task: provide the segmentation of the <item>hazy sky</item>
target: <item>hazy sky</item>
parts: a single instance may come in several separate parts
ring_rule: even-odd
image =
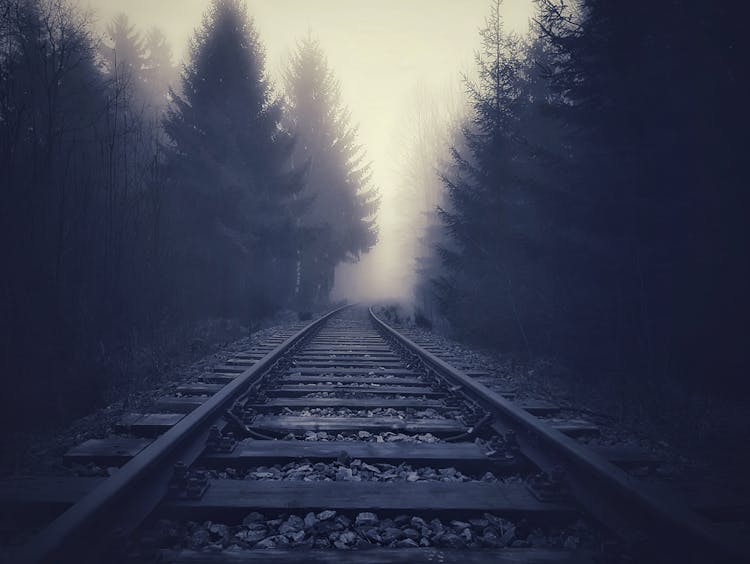
[[[375,181],[382,191],[384,200],[380,216],[381,243],[359,266],[340,269],[336,293],[352,298],[402,295],[401,271],[412,266],[401,264],[398,239],[388,230],[393,218],[392,194],[398,180],[399,147],[396,138],[403,135],[402,120],[409,120],[407,101],[417,88],[432,91],[431,100],[440,100],[441,91],[458,79],[461,71],[471,68],[474,50],[479,46],[478,31],[489,9],[489,0],[246,0],[266,49],[268,69],[276,81],[295,42],[310,31],[319,39],[341,84],[343,97],[360,129],[360,139],[373,163]],[[156,25],[164,30],[179,59],[186,54],[187,42],[210,0],[78,0],[81,6],[93,8],[101,27],[115,14],[124,11],[141,30]],[[532,12],[531,0],[505,0],[503,10],[507,28],[524,32]]]

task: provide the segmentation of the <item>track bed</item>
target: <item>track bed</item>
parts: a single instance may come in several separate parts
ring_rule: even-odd
[[[213,367],[197,380],[179,386],[156,402],[152,413],[130,413],[116,427],[112,435],[84,442],[67,452],[63,461],[78,475],[0,480],[0,501],[16,520],[38,528],[41,515],[51,523],[17,553],[19,561],[52,562],[97,562],[113,556],[134,562],[215,563],[248,562],[524,562],[533,563],[594,562],[612,553],[642,555],[658,550],[654,542],[633,546],[629,532],[618,531],[611,516],[597,514],[596,506],[611,510],[622,491],[603,479],[608,471],[615,482],[628,476],[622,469],[634,458],[617,452],[596,454],[581,448],[574,438],[597,431],[588,422],[565,420],[554,403],[535,401],[513,402],[514,390],[490,390],[383,324],[365,308],[349,308],[324,317],[298,332],[282,333]],[[693,509],[677,516],[674,504],[664,508],[689,530],[703,523]],[[703,547],[717,547],[708,539],[697,544]]]

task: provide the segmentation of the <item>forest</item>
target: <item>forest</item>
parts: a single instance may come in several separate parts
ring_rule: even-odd
[[[4,424],[59,419],[86,412],[109,392],[127,389],[135,356],[145,354],[153,372],[160,370],[158,348],[192,324],[233,317],[247,327],[283,307],[303,314],[329,304],[337,265],[355,262],[377,245],[380,192],[334,71],[313,29],[291,52],[281,85],[270,80],[262,39],[242,0],[212,0],[191,39],[185,64],[179,64],[163,31],[139,28],[120,14],[98,35],[86,13],[63,0],[0,0],[0,235],[4,242],[0,305],[2,330],[0,364],[6,389],[2,399]],[[729,397],[747,388],[748,195],[741,112],[745,101],[741,20],[729,3],[536,0],[528,34],[506,30],[501,0],[492,0],[477,35],[474,68],[464,73],[459,108],[449,116],[431,113],[415,138],[401,198],[419,202],[405,229],[417,322],[445,330],[467,342],[527,358],[552,358],[586,378],[604,378],[653,392],[671,386]]]
[[[661,399],[669,389],[726,398],[746,388],[748,294],[747,169],[742,163],[744,129],[737,117],[743,95],[738,19],[729,4],[696,2],[632,2],[537,0],[530,33],[524,37],[505,30],[502,1],[493,1],[480,36],[473,73],[464,75],[465,106],[418,138],[418,148],[430,147],[428,156],[411,166],[414,183],[406,193],[423,195],[420,241],[415,252],[417,316],[427,325],[440,323],[470,342],[532,358],[554,358],[585,381],[601,380]]]
[[[211,4],[190,43],[188,61],[178,69],[163,31],[137,29],[123,13],[110,22],[103,37],[96,36],[84,12],[61,0],[1,0],[0,5],[0,164],[3,199],[0,226],[5,252],[0,301],[3,381],[16,383],[3,394],[3,420],[29,425],[44,415],[47,422],[84,412],[109,392],[128,389],[135,354],[156,355],[166,333],[179,339],[181,327],[207,319],[237,318],[246,326],[283,305],[304,312],[327,302],[336,264],[353,260],[375,244],[378,194],[370,178],[368,165],[322,49],[312,36],[301,38],[289,63],[283,93],[272,89],[265,67],[264,50],[245,5],[237,0],[217,0]],[[158,357],[148,363],[157,372]]]

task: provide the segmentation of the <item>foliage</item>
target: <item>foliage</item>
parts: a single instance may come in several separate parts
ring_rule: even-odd
[[[140,350],[156,350],[166,331],[222,316],[249,321],[280,305],[293,291],[299,205],[292,200],[301,187],[301,173],[291,171],[292,136],[281,128],[282,109],[264,76],[262,50],[255,31],[239,1],[215,1],[193,43],[192,59],[183,76],[183,86],[167,116],[164,133],[158,120],[167,102],[166,91],[174,72],[169,46],[159,30],[151,30],[144,39],[123,15],[113,20],[102,42],[89,33],[90,21],[63,0],[0,0],[0,163],[3,204],[0,208],[0,235],[4,242],[4,275],[0,283],[0,368],[4,377],[3,423],[48,425],[88,409],[110,389],[123,389],[134,377],[124,359]]]
[[[301,174],[292,170],[290,160],[295,139],[281,126],[282,104],[272,93],[264,68],[264,53],[254,26],[242,4],[235,0],[216,0],[212,5],[191,44],[191,56],[182,76],[182,95],[173,94],[174,102],[165,121],[165,130],[169,140],[166,165],[170,236],[173,241],[174,281],[178,304],[191,304],[195,315],[219,314],[232,315],[239,311],[248,317],[276,308],[288,298],[292,290],[296,242],[295,224],[302,207],[293,205],[292,199],[302,187]]]
[[[298,138],[293,158],[300,167],[305,166],[307,174],[303,198],[309,200],[310,206],[301,223],[304,233],[299,251],[300,271],[296,297],[301,307],[307,307],[313,303],[326,303],[333,286],[335,266],[343,261],[355,261],[376,243],[375,215],[379,201],[376,190],[372,184],[370,167],[363,149],[356,141],[357,130],[351,124],[350,114],[343,106],[338,82],[328,64],[319,42],[309,36],[300,42],[292,56],[286,76],[286,90],[289,101],[288,118]]]
[[[569,152],[560,180],[569,190],[581,241],[568,276],[590,295],[576,295],[580,307],[591,302],[591,325],[582,327],[583,335],[591,336],[618,368],[638,372],[650,380],[669,375],[701,381],[705,371],[715,371],[717,359],[728,382],[741,375],[743,362],[742,325],[748,309],[745,212],[748,204],[739,148],[741,133],[734,114],[742,105],[736,83],[740,65],[735,43],[740,34],[727,8],[693,1],[681,3],[679,11],[668,5],[628,5],[589,0],[574,9],[563,2],[543,0],[540,4],[539,30],[553,54],[550,83],[559,100],[553,108],[565,122]]]
[[[536,101],[531,98],[530,66],[522,40],[514,34],[506,33],[503,28],[500,2],[495,2],[481,32],[482,48],[476,55],[477,81],[465,80],[473,111],[470,122],[463,129],[464,150],[453,149],[452,166],[443,176],[449,204],[438,211],[449,236],[449,243],[440,245],[439,252],[446,274],[436,281],[438,297],[446,317],[472,338],[505,346],[531,348],[527,325],[543,313],[540,308],[533,309],[528,297],[529,286],[519,282],[535,272],[539,238],[536,199],[540,196],[535,175],[540,155],[523,130],[535,117],[532,108]],[[487,328],[495,326],[500,329],[489,333]]]
[[[449,203],[440,213],[449,237],[440,250],[445,275],[434,278],[435,294],[455,328],[466,337],[502,348],[558,356],[585,374],[638,374],[643,382],[670,379],[702,383],[706,373],[720,371],[730,390],[740,384],[745,363],[743,323],[749,309],[746,288],[748,277],[746,213],[748,205],[740,146],[743,133],[735,112],[742,107],[737,24],[725,7],[690,1],[680,5],[607,2],[603,0],[583,0],[571,6],[564,0],[539,0],[534,34],[525,44],[502,30],[501,3],[496,1],[481,35],[482,49],[477,56],[477,82],[466,82],[474,113],[464,133],[466,149],[454,150],[453,166],[443,175]]]
[[[117,79],[100,74],[93,41],[83,16],[59,0],[2,0],[0,30],[0,163],[3,205],[0,209],[0,235],[4,242],[4,274],[0,283],[1,336],[0,371],[15,384],[6,384],[4,416],[17,417],[19,407],[34,403],[52,419],[56,414],[71,410],[69,402],[89,402],[106,383],[95,376],[99,360],[114,344],[129,340],[131,332],[143,330],[156,308],[154,284],[159,249],[153,244],[158,194],[151,189],[154,130],[126,108],[131,90]]]
[[[127,85],[134,99],[129,104],[132,111],[143,112],[150,118],[157,118],[167,105],[168,99],[167,95],[171,86],[176,88],[179,77],[173,61],[171,48],[162,30],[156,27],[151,28],[144,37],[130,21],[126,14],[120,13],[107,25],[105,36],[98,42],[97,51],[102,73],[105,78]]]

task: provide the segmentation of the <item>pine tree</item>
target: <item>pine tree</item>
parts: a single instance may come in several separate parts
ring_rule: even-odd
[[[214,0],[191,44],[191,57],[182,76],[182,95],[173,94],[174,103],[165,122],[165,130],[171,141],[167,157],[167,164],[173,213],[173,235],[179,242],[177,257],[180,287],[200,311],[226,315],[254,315],[264,309],[276,307],[287,297],[293,284],[296,209],[291,199],[302,188],[300,174],[291,172],[289,168],[294,139],[281,127],[282,109],[280,101],[274,97],[264,69],[264,53],[254,25],[243,3],[237,0]]]
[[[173,62],[172,50],[162,30],[156,27],[152,28],[143,36],[125,14],[118,14],[108,25],[98,48],[102,72],[110,82],[112,91],[118,90],[128,95],[131,108],[156,123],[167,104],[169,88],[178,86],[179,74]]]
[[[306,165],[307,183],[303,196],[311,200],[311,204],[302,220],[305,236],[299,251],[300,261],[300,279],[297,291],[299,305],[303,307],[327,301],[334,282],[334,268],[342,261],[355,260],[374,245],[376,238],[374,217],[378,204],[377,193],[371,182],[371,172],[363,150],[356,140],[356,128],[351,125],[350,114],[343,106],[338,83],[318,42],[309,35],[299,43],[286,76],[287,93],[289,100],[288,114],[298,140],[294,156],[297,165]]]
[[[439,249],[449,275],[438,282],[445,315],[466,333],[481,340],[494,339],[506,345],[517,345],[528,350],[529,346],[514,265],[530,252],[526,227],[528,212],[527,186],[518,165],[524,150],[518,117],[527,99],[523,96],[523,54],[521,40],[503,30],[500,0],[495,0],[484,28],[480,31],[482,46],[476,57],[477,81],[466,80],[467,89],[473,108],[471,123],[463,130],[467,151],[453,150],[453,169],[443,177],[448,193],[448,205],[440,212],[452,243]],[[499,326],[505,330],[488,334],[486,328]]]
[[[144,80],[143,71],[145,59],[144,45],[141,36],[126,14],[122,13],[116,16],[107,26],[104,39],[99,46],[99,53],[103,63],[103,70],[108,77],[114,77],[118,75],[124,75],[141,89]]]
[[[750,305],[746,290],[748,275],[746,220],[748,205],[742,140],[746,135],[736,110],[745,106],[739,82],[742,49],[738,48],[742,22],[725,4],[691,0],[679,3],[627,3],[587,0],[573,4],[562,0],[539,0],[538,25],[552,55],[549,75],[557,97],[555,110],[567,126],[565,145],[570,148],[564,173],[557,179],[568,195],[566,221],[578,231],[566,252],[569,309],[588,312],[568,332],[588,347],[576,355],[598,369],[603,363],[657,382],[667,373],[702,377],[708,370],[742,377],[746,344],[738,342]],[[695,354],[708,347],[712,355]],[[592,360],[592,350],[602,354]]]
[[[145,56],[143,72],[145,84],[151,103],[160,110],[167,104],[169,88],[178,88],[179,75],[173,60],[172,49],[161,29],[154,27],[147,32],[144,43]]]

